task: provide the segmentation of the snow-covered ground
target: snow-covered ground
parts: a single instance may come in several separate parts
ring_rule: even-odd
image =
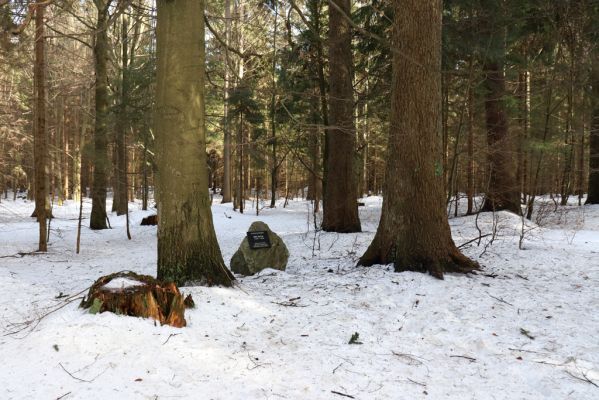
[[[227,264],[252,221],[263,220],[286,241],[291,254],[287,272],[267,270],[254,277],[240,278],[236,289],[195,287],[182,290],[193,295],[197,308],[186,311],[187,328],[157,327],[153,321],[109,314],[90,315],[73,300],[101,275],[123,270],[155,275],[157,228],[138,225],[149,212],[139,211],[139,205],[131,204],[132,241],[127,240],[123,217],[110,216],[113,229],[101,231],[82,230],[81,253],[75,254],[77,203],[55,208],[48,254],[26,255],[37,247],[37,227],[29,216],[34,208],[32,202],[1,200],[0,209],[0,399],[9,399],[449,399],[599,399],[599,206],[570,206],[555,213],[545,208],[539,222],[525,225],[523,250],[519,250],[521,218],[504,213],[450,219],[456,244],[468,243],[479,235],[476,224],[485,236],[478,246],[475,240],[462,249],[485,267],[478,275],[448,275],[443,282],[419,273],[394,273],[389,266],[355,267],[356,261],[371,241],[380,215],[381,198],[371,197],[360,212],[364,233],[346,234],[314,232],[309,202],[292,201],[287,208],[263,209],[260,215],[234,213],[229,205],[213,204],[213,215],[223,255]],[[362,344],[347,344],[356,331]],[[86,200],[83,216],[89,216],[90,205]]]

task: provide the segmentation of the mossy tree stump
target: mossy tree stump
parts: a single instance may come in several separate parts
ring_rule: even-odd
[[[176,285],[171,282],[162,282],[150,276],[137,274],[130,271],[113,273],[100,278],[91,286],[87,295],[82,301],[80,307],[88,309],[93,313],[101,313],[107,311],[122,315],[134,316],[146,318],[153,318],[161,323],[177,327],[183,327],[187,325],[184,316],[185,309],[193,306],[193,300],[189,294],[185,300]]]

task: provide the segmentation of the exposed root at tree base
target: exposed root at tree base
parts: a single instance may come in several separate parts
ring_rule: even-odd
[[[363,266],[371,266],[377,264],[387,264],[392,263],[396,272],[412,271],[417,272],[428,273],[434,277],[440,279],[444,279],[444,273],[472,273],[480,269],[480,265],[476,262],[465,256],[456,248],[452,249],[446,257],[435,259],[428,257],[416,257],[413,255],[406,255],[403,257],[396,255],[395,259],[386,256],[382,258],[381,253],[388,254],[393,254],[393,251],[374,251],[370,247],[357,264]]]

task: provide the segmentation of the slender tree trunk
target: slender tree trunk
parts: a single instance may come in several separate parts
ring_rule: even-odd
[[[232,181],[231,168],[231,149],[232,141],[229,117],[229,99],[230,81],[231,79],[229,67],[229,49],[225,46],[224,87],[224,118],[223,122],[224,138],[223,160],[224,166],[222,188],[222,203],[227,203],[231,202]],[[230,0],[225,0],[225,42],[228,46],[231,41],[231,7]]]
[[[518,181],[518,185],[521,196],[523,196],[525,202],[526,200],[526,174],[527,164],[526,160],[527,156],[527,152],[525,146],[528,134],[528,71],[520,71],[518,78],[517,96],[518,100],[518,116],[519,130],[517,150],[517,169],[516,176]]]
[[[277,157],[276,132],[276,94],[277,86],[276,77],[277,55],[277,33],[278,11],[278,2],[275,0],[274,7],[275,16],[274,19],[273,44],[272,80],[271,109],[270,111],[271,123],[272,161],[271,180],[271,197],[270,208],[274,208],[276,204],[278,180],[278,173],[279,167]]]
[[[147,210],[148,206],[149,189],[148,185],[147,158],[147,145],[144,141],[142,173],[143,174],[142,193],[142,210]]]
[[[467,214],[470,215],[474,213],[474,90],[471,85],[468,89],[468,112],[467,129],[468,133],[467,146],[467,153],[468,157],[467,166]]]
[[[444,272],[467,272],[477,268],[477,264],[460,253],[452,239],[445,208],[443,173],[441,169],[441,144],[439,140],[441,125],[441,26],[442,0],[424,2],[417,0],[394,0],[395,16],[393,35],[393,45],[396,50],[393,56],[393,72],[390,126],[382,213],[380,223],[373,241],[359,263],[363,265],[394,263],[396,272],[408,270],[427,272],[442,280]]]
[[[590,130],[589,149],[590,147],[589,166],[589,184],[588,196],[585,204],[599,204],[599,62],[596,58],[591,74],[592,90],[591,96],[592,108],[592,117]]]
[[[64,127],[62,133],[63,151],[61,152],[62,176],[62,191],[63,199],[68,199],[73,198],[70,189],[70,183],[69,179],[70,173],[70,159],[71,155],[70,150],[71,136],[70,132],[73,126],[72,115],[73,111],[71,107],[65,105],[65,118]]]
[[[108,160],[107,149],[107,123],[109,103],[108,96],[108,73],[107,68],[109,53],[107,27],[109,11],[109,5],[113,0],[94,0],[98,13],[94,47],[95,75],[95,112],[94,135],[93,168],[92,201],[92,209],[90,217],[90,229],[107,229],[107,222],[106,205]]]
[[[157,184],[159,205],[158,248],[158,278],[173,281],[180,285],[188,284],[231,285],[234,278],[225,266],[214,229],[208,191],[208,177],[206,165],[206,156],[204,102],[204,68],[205,60],[204,37],[204,0],[157,0],[157,85],[155,123],[158,175]]]
[[[48,149],[46,128],[45,87],[45,60],[44,17],[45,5],[43,0],[39,0],[35,10],[35,56],[34,69],[35,103],[34,145],[35,195],[35,212],[39,225],[39,234],[38,251],[43,252],[47,252],[47,227],[46,223],[49,215],[47,156]],[[16,194],[16,184],[13,189]]]
[[[353,111],[354,105],[352,80],[353,76],[353,61],[351,45],[352,32],[348,18],[351,14],[350,0],[329,0],[329,79],[330,87],[329,128],[326,134],[326,160],[324,198],[324,209],[322,229],[326,231],[341,232],[360,232],[361,228],[355,195],[357,191],[354,170],[354,162],[356,146],[356,136]]]
[[[127,158],[127,142],[126,137],[128,116],[127,111],[129,84],[129,79],[128,62],[129,58],[128,51],[129,42],[128,33],[128,20],[126,16],[122,16],[121,37],[122,52],[121,59],[121,86],[119,108],[117,115],[116,132],[116,187],[118,188],[115,192],[115,198],[112,200],[116,202],[116,209],[117,215],[125,215],[128,211],[128,184],[127,167],[128,163]]]

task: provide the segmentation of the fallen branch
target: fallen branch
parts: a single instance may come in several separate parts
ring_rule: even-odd
[[[513,307],[514,305],[508,302],[501,298],[496,297],[488,293],[487,293],[489,296],[501,302],[511,306]]]
[[[355,397],[351,395],[336,391],[332,390],[331,389],[331,393],[341,396],[354,399]]]
[[[82,382],[89,383],[93,382],[93,380],[86,380],[75,376],[70,372],[59,362],[59,366],[70,376],[74,379]]]
[[[458,246],[458,249],[460,249],[468,245],[485,237],[491,236],[493,234],[486,234],[484,235],[480,235],[480,236],[470,240]]]
[[[574,374],[567,370],[566,369],[566,373],[572,377],[578,380],[592,384],[594,386],[599,388],[599,385],[593,381],[582,371],[580,371],[582,378]]]
[[[40,316],[35,319],[33,319],[19,323],[18,322],[11,325],[16,326],[20,327],[1,336],[10,336],[15,335],[29,328],[30,330],[23,338],[33,331],[41,322],[44,319],[49,315],[63,308],[69,304],[76,301],[83,299],[80,295],[89,289],[89,286],[81,291],[65,298],[59,305],[47,307],[46,310],[50,310],[44,314]]]
[[[450,358],[463,358],[469,360],[471,362],[475,362],[476,360],[477,359],[472,357],[461,355],[450,355]]]

